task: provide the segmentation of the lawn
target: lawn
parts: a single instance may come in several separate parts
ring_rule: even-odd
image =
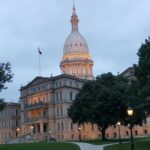
[[[146,140],[144,141],[136,141],[135,144],[135,149],[138,150],[150,150],[150,140]],[[130,150],[131,145],[129,144],[131,143],[127,143],[123,144],[120,145],[118,143],[117,145],[109,146],[105,147],[104,150]]]
[[[96,145],[108,144],[115,143],[119,143],[119,140],[117,139],[109,139],[105,141],[102,141],[99,139],[95,140],[82,140],[82,142],[91,144]],[[139,137],[141,138],[134,138],[135,141],[147,139],[150,139],[149,137],[141,137],[143,138]],[[121,140],[123,141],[121,142],[126,142],[130,141],[130,138],[126,138]],[[149,150],[150,150],[150,149],[149,148]]]
[[[0,150],[80,150],[80,148],[76,145],[69,143],[64,143],[56,142],[54,143],[40,143],[24,144],[1,144],[0,146]]]

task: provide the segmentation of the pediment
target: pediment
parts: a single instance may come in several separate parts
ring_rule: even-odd
[[[29,87],[32,86],[42,83],[48,81],[49,78],[43,77],[37,77],[34,79],[29,83],[28,84],[27,86]]]

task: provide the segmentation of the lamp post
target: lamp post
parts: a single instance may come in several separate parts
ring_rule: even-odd
[[[16,130],[17,132],[17,137],[19,137],[20,130],[19,126]]]
[[[119,144],[122,144],[120,131],[121,122],[118,121],[117,124],[118,128],[119,140]]]
[[[79,141],[81,141],[81,128],[80,127],[78,128],[79,134]]]
[[[32,125],[30,126],[31,134],[32,135],[33,134],[34,126]]]
[[[133,109],[132,108],[128,108],[127,112],[129,117],[130,117],[130,128],[131,142],[131,150],[134,150],[134,146],[133,137],[133,131],[132,133],[133,126],[132,119],[131,121],[133,114]]]

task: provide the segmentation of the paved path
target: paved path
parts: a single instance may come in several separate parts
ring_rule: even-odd
[[[77,144],[80,148],[82,150],[103,150],[104,147],[108,145],[113,145],[118,143],[107,144],[101,145],[95,145],[86,143],[78,142],[73,142],[71,143]]]

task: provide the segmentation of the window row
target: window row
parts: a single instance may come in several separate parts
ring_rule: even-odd
[[[56,95],[56,102],[62,102],[63,100],[63,93],[61,92],[57,92]],[[73,101],[75,99],[75,95],[76,95],[74,92],[70,91],[69,93],[69,97],[67,99],[69,98],[70,101]]]
[[[8,109],[10,110],[4,110],[0,112],[0,117],[6,117],[14,115],[18,116],[19,114],[19,110],[17,109],[10,109],[12,110]]]
[[[138,136],[139,134],[138,130],[134,130],[133,133],[135,136]],[[113,135],[114,138],[118,138],[116,137],[119,136],[117,132],[114,132]],[[143,134],[147,135],[148,134],[148,130],[146,129],[144,129],[143,132]],[[130,132],[129,131],[125,131],[125,136],[130,136]],[[106,132],[106,136],[108,139],[110,135],[107,133]]]
[[[40,86],[30,88],[25,91],[23,91],[21,92],[21,96],[26,96],[27,94],[31,94],[39,92],[46,90],[50,88],[50,84],[46,83],[45,84],[39,85]]]
[[[15,127],[18,127],[19,123],[17,119],[16,121],[1,121],[0,123],[0,127],[13,127],[11,126]]]
[[[26,104],[36,104],[41,102],[46,103],[48,102],[48,96],[44,96],[46,97],[38,98],[31,98],[26,100],[25,103]]]
[[[80,84],[76,81],[68,80],[64,80],[62,81],[56,82],[55,85],[56,88],[63,86],[69,86],[77,88],[80,88]]]
[[[63,108],[57,108],[57,115],[56,113],[57,117],[59,116],[63,116]]]

